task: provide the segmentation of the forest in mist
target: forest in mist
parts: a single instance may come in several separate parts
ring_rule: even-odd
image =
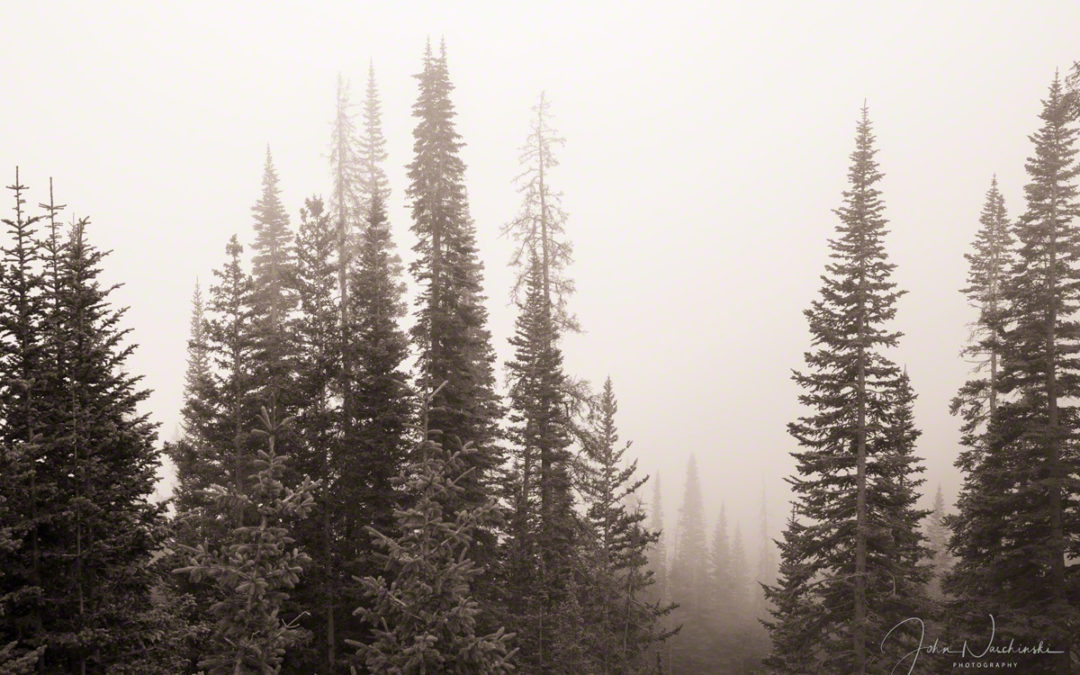
[[[520,115],[519,167],[504,178],[517,189],[519,208],[499,232],[514,247],[508,265],[514,322],[506,359],[499,359],[478,235],[470,202],[454,87],[453,43],[429,39],[415,75],[410,157],[389,157],[378,70],[372,64],[358,81],[338,76],[322,192],[287,204],[271,138],[248,222],[204,245],[220,252],[213,274],[192,287],[188,331],[179,433],[165,434],[144,407],[151,392],[130,363],[142,334],[130,328],[92,219],[64,200],[62,186],[87,177],[31,176],[13,166],[0,244],[0,673],[938,673],[974,668],[1064,674],[1080,669],[1080,63],[1050,75],[1030,132],[1022,203],[1009,205],[991,168],[961,287],[941,291],[963,296],[975,316],[967,342],[954,347],[969,376],[950,404],[962,447],[950,451],[962,480],[956,499],[926,467],[897,313],[906,290],[896,282],[872,107],[837,105],[837,115],[852,122],[845,183],[835,185],[832,230],[816,293],[803,313],[808,333],[803,359],[789,364],[800,413],[788,421],[791,499],[782,513],[771,506],[764,481],[753,503],[713,499],[714,478],[698,467],[711,448],[693,449],[679,473],[649,474],[624,426],[618,379],[591,380],[565,365],[564,344],[573,336],[598,355],[610,347],[587,333],[591,316],[575,309],[574,215],[567,210],[558,166],[568,143],[559,133],[560,103],[542,91]],[[405,182],[394,184],[387,166],[407,162]],[[408,222],[395,221],[393,204],[406,205]],[[751,528],[727,509],[756,514]]]

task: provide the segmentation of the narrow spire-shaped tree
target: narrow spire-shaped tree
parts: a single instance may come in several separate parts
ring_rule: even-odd
[[[948,548],[950,531],[947,522],[943,492],[939,484],[932,505],[932,509],[926,521],[926,537],[929,553],[929,562],[932,574],[928,589],[929,598],[939,601],[943,600],[943,579],[952,567],[952,558]]]
[[[712,660],[713,646],[710,639],[708,588],[709,574],[704,509],[696,461],[692,454],[688,462],[683,500],[676,531],[675,549],[669,578],[671,598],[679,607],[673,614],[674,621],[682,626],[672,645],[672,672],[707,672],[718,667]]]
[[[339,352],[340,366],[338,370],[340,395],[343,401],[344,421],[347,426],[351,423],[353,365],[351,361],[351,354],[344,348],[349,341],[350,309],[348,278],[353,254],[353,236],[362,214],[363,198],[360,191],[362,168],[358,152],[359,144],[350,98],[348,83],[339,73],[337,83],[336,108],[332,131],[330,158],[332,178],[332,188],[329,204],[329,215],[336,229],[336,270],[338,283],[337,294],[339,317]]]
[[[341,568],[342,557],[337,548],[341,535],[336,524],[346,506],[337,497],[338,488],[354,479],[340,474],[338,458],[344,447],[344,415],[339,390],[341,361],[339,309],[335,295],[338,281],[335,254],[337,243],[337,227],[319,197],[307,198],[300,214],[300,223],[295,242],[296,262],[293,284],[298,306],[290,325],[291,338],[296,347],[295,386],[300,401],[295,424],[296,449],[290,455],[287,477],[307,476],[319,482],[310,514],[293,528],[293,536],[313,560],[310,568],[292,593],[286,607],[303,618],[300,623],[314,634],[310,645],[291,649],[283,666],[288,670],[333,672],[340,640],[337,629],[340,599],[349,595],[353,585],[343,582]]]
[[[954,551],[960,558],[946,586],[969,611],[962,619],[973,628],[980,615],[994,614],[1000,635],[1030,644],[1042,641],[1065,654],[1026,663],[1025,667],[1040,668],[1052,660],[1058,673],[1070,672],[1070,651],[1080,628],[1077,575],[1069,574],[1067,560],[1080,552],[1080,521],[1076,517],[1076,476],[1080,469],[1076,440],[1076,399],[1080,392],[1080,327],[1076,319],[1080,289],[1080,229],[1074,225],[1078,213],[1076,143],[1077,134],[1060,80],[1056,75],[1040,115],[1042,126],[1031,137],[1035,153],[1027,161],[1026,209],[1015,224],[1016,259],[1002,283],[1007,323],[1001,331],[1001,373],[995,388],[999,398],[991,422],[984,455],[969,466],[955,524]]]
[[[255,377],[259,384],[261,403],[282,416],[292,414],[290,383],[292,350],[289,344],[287,325],[289,315],[295,304],[290,282],[294,265],[293,235],[289,227],[289,219],[280,198],[279,178],[275,169],[269,147],[267,147],[260,197],[252,208],[255,237],[252,247],[252,313]]]
[[[24,519],[11,534],[19,547],[0,558],[5,567],[4,594],[20,591],[11,598],[7,612],[0,617],[4,626],[0,642],[19,638],[36,648],[46,642],[43,612],[43,529],[52,511],[50,495],[55,492],[55,475],[45,457],[46,447],[36,438],[44,429],[46,403],[41,375],[47,354],[42,324],[47,302],[39,262],[42,254],[37,232],[42,216],[29,216],[25,210],[25,190],[16,167],[14,184],[7,186],[14,196],[13,217],[3,219],[7,245],[0,252],[0,391],[0,482],[9,513],[23,515]],[[59,289],[52,288],[53,312]]]
[[[807,529],[798,522],[793,508],[781,540],[777,542],[780,552],[780,562],[776,584],[764,586],[765,595],[770,605],[771,618],[761,621],[770,634],[772,648],[764,663],[770,674],[785,675],[807,669],[807,663],[819,663],[824,660],[823,646],[819,640],[815,623],[817,616],[817,600],[813,597],[814,567],[809,561],[810,555],[808,548],[814,544],[807,539]]]
[[[360,135],[357,156],[359,168],[358,188],[362,206],[361,222],[370,222],[373,197],[379,197],[384,208],[391,192],[383,165],[387,158],[385,147],[385,140],[382,129],[381,105],[373,63],[369,67],[363,114],[363,129]]]
[[[814,588],[817,637],[824,649],[820,669],[862,674],[877,667],[878,652],[870,648],[889,627],[911,614],[896,614],[899,602],[890,591],[903,580],[892,579],[893,560],[918,532],[896,537],[896,527],[908,527],[905,501],[893,502],[912,468],[908,448],[899,446],[893,425],[897,400],[903,396],[904,383],[899,368],[883,353],[898,343],[899,334],[888,329],[900,293],[894,285],[884,247],[885,224],[884,207],[877,185],[882,176],[877,166],[868,111],[863,106],[842,206],[835,211],[840,220],[836,238],[829,241],[831,252],[819,297],[806,312],[814,349],[806,354],[807,369],[793,376],[804,392],[799,399],[809,412],[788,427],[802,449],[794,453],[798,474],[790,479],[799,511],[807,520],[801,542],[791,542],[789,550],[807,556],[798,562],[810,566],[809,576],[819,578]]]
[[[533,255],[540,259],[543,297],[556,329],[562,331],[578,329],[577,321],[568,310],[567,299],[574,289],[574,283],[565,272],[572,259],[572,247],[565,233],[566,214],[561,205],[561,194],[552,189],[550,174],[559,164],[553,151],[566,142],[553,128],[549,102],[542,91],[538,103],[534,106],[530,133],[520,152],[520,162],[524,168],[516,181],[524,199],[519,214],[503,228],[503,232],[514,239],[516,247],[511,264],[517,271],[512,297],[516,304],[521,304],[526,294]]]
[[[624,460],[630,442],[620,445],[615,418],[618,406],[609,376],[599,397],[597,420],[586,447],[589,470],[584,480],[583,491],[588,506],[586,520],[595,543],[590,573],[592,580],[583,599],[590,629],[593,634],[591,657],[601,672],[635,672],[646,669],[646,657],[654,644],[669,637],[660,625],[660,619],[674,609],[669,605],[649,602],[647,591],[656,581],[648,567],[648,550],[659,539],[659,532],[645,529],[645,512],[628,505],[628,497],[636,494],[649,478],[636,476],[637,462]]]
[[[776,565],[775,546],[769,535],[768,512],[765,486],[763,484],[759,511],[758,528],[758,550],[755,583],[753,587],[754,609],[758,619],[766,618],[767,614],[767,600],[762,589],[767,585],[775,582],[777,572]]]
[[[420,93],[412,111],[418,122],[414,132],[414,159],[408,168],[410,184],[406,194],[411,204],[416,258],[409,268],[420,288],[412,337],[418,348],[418,389],[432,392],[440,382],[447,382],[430,405],[430,428],[437,441],[452,453],[471,440],[477,450],[461,457],[471,469],[462,478],[461,491],[454,491],[465,507],[485,504],[495,469],[503,463],[496,443],[499,402],[494,392],[493,353],[483,300],[482,267],[476,247],[476,228],[469,215],[464,180],[464,165],[459,154],[462,143],[456,131],[445,50],[434,56],[429,46],[425,53],[423,70],[418,76]],[[493,559],[494,536],[481,531],[469,555],[479,560]]]

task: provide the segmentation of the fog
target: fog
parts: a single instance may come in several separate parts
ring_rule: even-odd
[[[1056,69],[1075,60],[1080,6],[1074,3],[595,3],[514,4],[384,3],[310,7],[287,3],[186,3],[173,9],[157,3],[6,3],[0,12],[6,34],[0,52],[5,68],[0,167],[18,166],[36,204],[54,176],[59,197],[93,219],[92,237],[110,256],[105,278],[126,282],[116,295],[139,347],[129,366],[154,391],[146,405],[168,440],[178,427],[191,292],[197,278],[207,284],[232,232],[248,244],[266,144],[270,145],[293,223],[305,196],[329,191],[327,153],[337,74],[351,79],[356,102],[371,62],[382,94],[394,236],[407,261],[411,254],[404,167],[411,158],[412,106],[425,39],[446,40],[473,217],[476,221],[496,348],[505,361],[515,313],[509,305],[511,243],[498,233],[520,204],[513,182],[532,104],[545,90],[566,144],[551,182],[563,191],[578,291],[571,301],[585,332],[565,338],[566,371],[597,384],[610,374],[620,401],[619,426],[646,472],[662,477],[669,528],[675,523],[688,456],[697,455],[710,521],[725,502],[730,522],[753,534],[762,488],[767,491],[774,535],[786,510],[793,444],[784,427],[800,413],[790,375],[810,343],[802,312],[816,294],[842,191],[859,108],[867,100],[877,135],[896,281],[906,290],[895,326],[906,334],[893,357],[906,366],[919,397],[916,407],[929,494],[940,484],[951,500],[961,480],[953,466],[960,434],[947,404],[968,373],[959,355],[972,314],[959,294],[984,192],[996,172],[1012,217],[1022,208],[1023,167],[1041,98]]]

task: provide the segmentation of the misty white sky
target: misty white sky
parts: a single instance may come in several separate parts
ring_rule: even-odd
[[[484,265],[496,348],[505,357],[514,314],[508,305],[510,244],[498,232],[519,206],[513,180],[532,105],[545,89],[567,143],[553,181],[565,194],[579,291],[571,302],[587,332],[565,340],[567,370],[597,383],[610,373],[620,400],[620,426],[647,472],[662,475],[666,513],[673,526],[689,454],[697,454],[711,522],[724,501],[731,519],[752,533],[763,483],[769,492],[774,532],[784,516],[793,444],[784,429],[799,411],[789,370],[800,366],[809,339],[802,313],[818,290],[862,101],[867,98],[876,130],[891,231],[887,244],[904,289],[896,326],[907,334],[894,358],[907,365],[919,398],[916,410],[930,493],[940,483],[950,496],[956,489],[957,422],[946,409],[968,368],[958,357],[971,315],[958,291],[985,190],[996,171],[1012,217],[1022,209],[1023,166],[1039,107],[1055,69],[1079,59],[1080,4],[1072,2],[632,3],[343,3],[315,8],[298,3],[2,3],[3,102],[0,114],[0,176],[11,176],[18,163],[34,204],[46,195],[49,175],[75,214],[93,217],[92,240],[112,253],[105,277],[127,284],[116,293],[140,347],[129,364],[154,391],[148,406],[170,439],[178,422],[191,292],[196,276],[208,283],[232,232],[251,242],[250,208],[258,196],[265,145],[270,143],[294,225],[304,196],[328,192],[327,152],[337,73],[350,77],[358,102],[370,58],[382,93],[395,238],[407,259],[412,242],[404,197],[414,121],[410,115],[425,37],[446,38],[471,204]]]

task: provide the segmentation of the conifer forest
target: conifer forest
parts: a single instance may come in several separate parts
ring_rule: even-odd
[[[6,7],[8,87],[0,152],[0,457],[0,673],[261,674],[702,674],[1080,673],[1080,49],[1080,9],[1062,5],[904,4],[551,4],[533,6],[404,4],[396,8],[209,5],[190,13],[148,3]],[[1016,31],[1035,25],[1044,35],[1025,44]]]

